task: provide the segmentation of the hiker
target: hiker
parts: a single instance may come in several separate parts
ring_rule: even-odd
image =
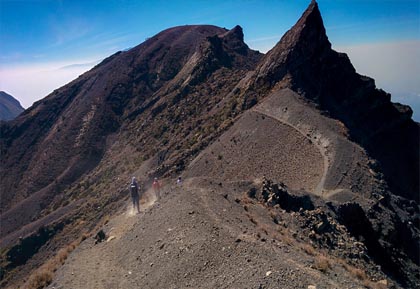
[[[158,177],[155,177],[153,182],[152,187],[155,193],[157,200],[161,199],[160,198],[160,184],[157,178]]]
[[[139,200],[140,202],[139,191],[139,186],[137,181],[135,177],[132,177],[132,180],[130,186],[130,191],[133,205],[133,209],[137,209],[137,213],[140,213]]]
[[[179,176],[176,182],[177,185],[181,185],[182,183],[182,181],[181,176]]]

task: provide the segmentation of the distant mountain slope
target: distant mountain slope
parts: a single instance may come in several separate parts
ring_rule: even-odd
[[[24,111],[24,109],[19,102],[19,101],[9,94],[3,91],[0,91],[0,120],[4,120],[6,121],[14,119],[17,116]]]

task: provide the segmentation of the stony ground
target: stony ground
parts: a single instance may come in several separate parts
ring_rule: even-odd
[[[295,189],[303,189],[333,200],[347,201],[357,199],[361,201],[367,192],[375,190],[378,186],[374,171],[368,168],[369,158],[364,150],[356,144],[348,140],[345,128],[339,121],[321,115],[318,110],[311,106],[289,88],[275,91],[254,108],[243,115],[235,124],[215,142],[207,148],[192,162],[186,175],[190,177],[207,177],[221,179],[229,181],[236,180],[247,180],[252,181],[264,175],[268,178],[283,182],[289,187]]]
[[[243,30],[238,26],[230,30],[208,25],[181,26],[168,29],[130,50],[114,54],[87,73],[38,102],[15,121],[1,125],[2,163],[0,173],[4,188],[0,205],[0,286],[18,287],[28,279],[48,283],[56,271],[51,288],[360,288],[398,288],[390,279],[400,283],[405,288],[419,288],[420,212],[418,201],[419,125],[411,120],[412,110],[407,106],[390,103],[390,94],[375,88],[374,80],[356,73],[347,56],[332,50],[317,3],[313,0],[299,20],[266,55],[250,50],[244,42]],[[154,177],[176,178],[181,173],[186,182],[178,188],[168,180],[161,198],[156,204],[152,193],[144,196],[142,214],[119,211],[127,199],[127,182],[134,174],[146,188]],[[92,237],[82,240],[102,228],[106,241],[96,244]],[[62,268],[63,256],[71,251],[70,257]]]
[[[308,288],[312,285],[318,288],[363,288],[363,280],[359,280],[341,264],[321,250],[308,249],[293,232],[292,221],[290,229],[280,223],[273,222],[272,214],[263,204],[249,200],[245,194],[252,184],[247,182],[215,183],[209,180],[196,178],[186,180],[181,186],[169,185],[163,189],[161,200],[155,203],[150,202],[150,207],[143,206],[141,214],[135,215],[130,212],[130,208],[111,220],[104,228],[108,240],[96,245],[93,238],[87,239],[71,255],[63,267],[59,269],[53,282],[48,288],[227,288]],[[279,213],[290,215],[279,209]]]
[[[366,189],[377,185],[373,176],[366,175],[368,158],[360,148],[346,139],[339,122],[321,116],[315,109],[303,103],[296,94],[286,89],[274,93],[254,109],[244,114],[240,120],[195,159],[183,174],[185,181],[181,186],[176,186],[173,181],[167,181],[160,200],[156,202],[150,189],[143,199],[142,213],[138,215],[132,214],[130,205],[104,227],[106,241],[98,244],[91,238],[82,243],[58,271],[50,288],[278,288],[355,288],[386,288],[385,283],[390,287],[390,282],[366,254],[366,247],[351,236],[344,227],[334,222],[324,201],[340,202],[357,200],[363,204],[363,191],[357,186],[348,185],[359,182]],[[304,190],[315,199],[315,207],[308,210],[285,210],[279,207],[269,207],[259,199],[248,198],[248,192],[253,188],[260,188],[264,176],[279,182],[284,181],[291,190]],[[327,221],[329,228],[327,233],[318,230]],[[345,158],[357,156],[353,161]]]

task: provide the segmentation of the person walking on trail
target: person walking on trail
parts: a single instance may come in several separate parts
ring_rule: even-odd
[[[137,213],[140,213],[139,198],[140,200],[139,191],[139,186],[137,181],[135,177],[132,177],[132,180],[130,186],[130,190],[133,206],[133,210],[137,210]]]
[[[176,184],[180,186],[182,184],[182,180],[181,176],[179,176],[176,182]]]
[[[161,199],[160,198],[160,184],[157,178],[155,177],[153,182],[152,187],[156,196],[157,200]]]

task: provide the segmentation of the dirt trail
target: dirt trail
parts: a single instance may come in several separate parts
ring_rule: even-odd
[[[283,123],[299,133],[317,148],[323,159],[323,172],[318,184],[312,192],[322,197],[327,190],[325,184],[329,171],[334,160],[334,154],[330,148],[332,139],[328,137],[328,133],[324,132],[313,123],[316,123],[316,118],[319,118],[319,114],[314,114],[312,110],[308,105],[300,103],[296,94],[289,90],[283,90],[274,93],[265,101],[253,108],[254,111]],[[324,127],[324,130],[328,131],[328,127]],[[273,106],[273,102],[277,104]],[[295,118],[291,118],[292,114]]]
[[[111,228],[109,232],[109,236],[107,240],[109,241],[115,238],[120,238],[126,231],[130,230],[137,220],[136,217],[138,215],[142,215],[153,206],[157,202],[157,198],[152,189],[148,189],[141,197],[140,202],[140,214],[137,213],[135,209],[130,202],[127,207],[124,213],[119,215],[120,216],[115,217],[114,221],[116,224]]]
[[[186,182],[188,189],[200,191],[199,195],[201,206],[204,210],[218,226],[222,227],[232,234],[232,238],[237,238],[239,232],[241,238],[246,240],[249,242],[256,243],[261,242],[251,234],[244,233],[240,233],[237,229],[236,225],[226,221],[226,218],[223,213],[227,213],[227,209],[225,208],[220,209],[213,206],[211,200],[212,196],[208,194],[208,187],[207,189],[202,186],[196,184],[196,180],[194,179],[187,179]],[[283,254],[283,261],[287,264],[299,271],[305,272],[309,276],[314,279],[319,279],[320,273],[314,270],[307,270],[307,268],[298,261],[295,260],[294,256],[290,256],[287,254]],[[328,280],[328,286],[338,288],[341,286],[333,280]],[[205,178],[201,179],[205,182]],[[247,181],[242,181],[245,183]]]
[[[240,181],[245,180],[252,181],[265,176],[273,180],[284,182],[289,188],[313,191],[320,181],[323,171],[323,158],[318,150],[307,137],[293,128],[271,117],[256,111],[248,111],[228,130],[194,159],[189,166],[185,177],[204,177],[217,179],[223,182]]]
[[[313,267],[314,256],[307,254],[286,237],[278,233],[279,225],[275,224],[266,208],[258,204],[248,204],[245,210],[243,203],[236,201],[243,197],[251,182],[226,182],[221,185],[205,178],[186,179],[181,186],[168,186],[163,190],[162,197],[157,207],[153,196],[143,199],[142,214],[133,215],[129,203],[127,211],[113,218],[103,229],[112,239],[95,245],[92,238],[87,239],[72,253],[63,266],[58,271],[49,289],[62,289],[67,288],[78,289],[191,288],[306,288],[311,284],[320,289],[333,288],[360,288],[341,266],[331,268],[331,273],[324,274]]]
[[[186,173],[185,177],[206,177],[226,181],[252,180],[263,176],[285,183],[289,188],[311,192],[324,198],[344,201],[352,199],[356,196],[362,196],[366,189],[375,185],[374,178],[363,173],[367,170],[368,157],[362,148],[348,139],[346,128],[341,122],[322,115],[319,110],[307,103],[296,93],[289,89],[283,89],[272,93],[256,106],[242,115],[239,120],[213,143],[199,154],[190,164]]]
[[[183,174],[184,183],[180,186],[174,184],[163,186],[159,206],[156,206],[156,197],[150,189],[141,197],[141,214],[135,214],[130,203],[125,211],[111,220],[104,229],[108,237],[106,242],[95,245],[93,239],[88,239],[77,248],[59,271],[49,288],[95,289],[116,288],[132,289],[137,288],[303,288],[316,284],[318,288],[360,288],[356,281],[341,266],[333,266],[329,274],[322,274],[312,266],[319,256],[315,253],[307,254],[291,237],[295,231],[275,223],[269,211],[261,204],[244,201],[244,197],[256,179],[263,174],[263,170],[293,170],[292,174],[279,174],[279,180],[300,181],[325,198],[350,199],[355,194],[345,189],[349,178],[358,177],[362,186],[365,180],[357,174],[360,153],[355,145],[339,139],[338,125],[334,120],[326,121],[314,109],[302,104],[293,91],[279,91],[258,105],[193,161]],[[293,221],[293,214],[283,213],[284,222]],[[294,149],[301,153],[297,158],[288,158]],[[255,154],[252,160],[243,162],[248,153]]]
[[[120,287],[120,281],[116,281],[117,276],[123,275],[127,273],[118,262],[119,257],[119,252],[117,242],[123,238],[152,207],[156,202],[156,197],[151,188],[150,189],[141,196],[140,203],[140,214],[137,213],[130,201],[123,212],[111,219],[104,229],[107,235],[107,240],[94,246],[94,239],[89,239],[76,249],[75,254],[71,254],[69,258],[66,262],[66,274],[70,275],[72,280],[65,280],[60,284],[53,284],[48,287],[52,289],[77,288],[124,288]]]
[[[252,109],[255,112],[272,118],[287,126],[302,136],[315,147],[322,157],[323,169],[321,176],[317,185],[310,191],[324,198],[329,199],[333,198],[342,201],[348,201],[355,198],[363,197],[364,192],[369,191],[369,187],[374,188],[376,182],[373,175],[367,175],[363,172],[369,170],[368,165],[369,158],[363,148],[349,140],[347,134],[346,127],[340,122],[322,115],[317,109],[306,102],[296,93],[289,89],[283,89],[273,92],[259,104]]]

